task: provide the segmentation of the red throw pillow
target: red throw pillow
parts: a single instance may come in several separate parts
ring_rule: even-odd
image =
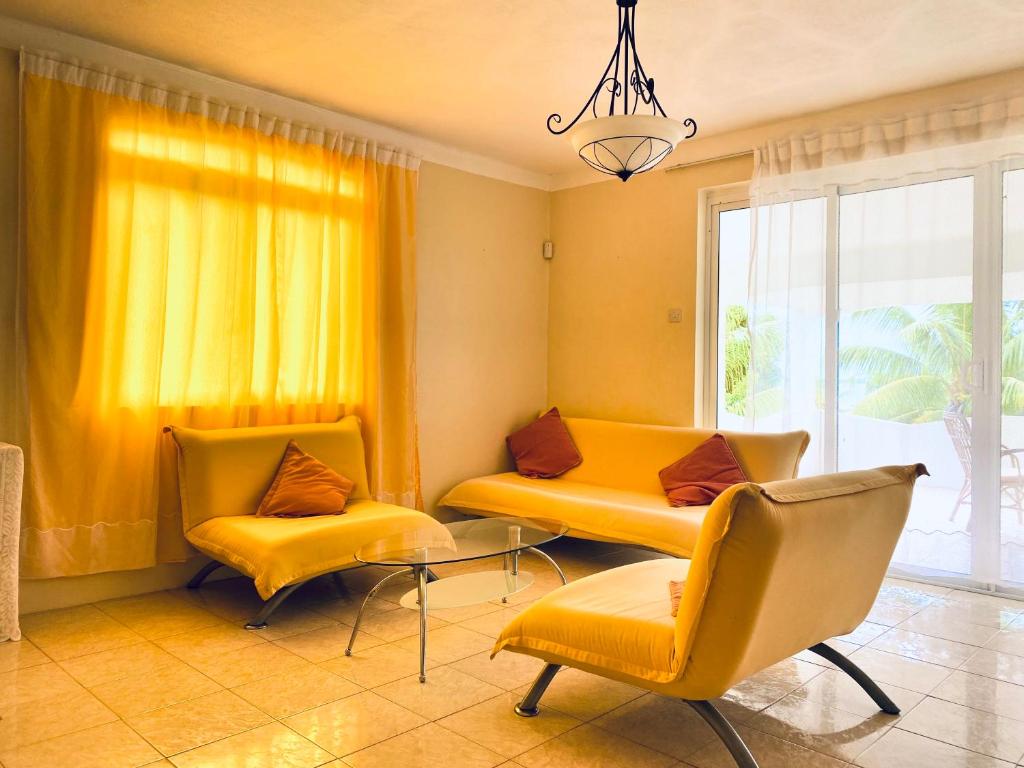
[[[687,455],[658,473],[665,492],[672,507],[709,504],[730,486],[748,481],[723,434],[715,434]]]
[[[582,462],[582,458],[560,416],[557,408],[551,408],[548,412],[527,426],[513,433],[506,438],[507,446],[515,461],[517,472],[521,475],[532,478],[554,478],[577,466]]]
[[[290,440],[272,484],[264,496],[257,511],[257,516],[294,517],[344,514],[348,496],[354,487],[354,482],[335,471],[312,456],[302,451],[295,441]]]

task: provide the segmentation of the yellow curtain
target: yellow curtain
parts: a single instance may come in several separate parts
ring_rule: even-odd
[[[353,412],[364,421],[372,488],[378,499],[420,506],[414,406],[414,241],[416,161],[400,153],[173,92],[50,58],[23,54],[23,155],[29,468],[21,570],[26,577],[50,577],[139,568],[188,556],[181,534],[173,453],[160,433],[164,424],[215,427],[332,420]]]

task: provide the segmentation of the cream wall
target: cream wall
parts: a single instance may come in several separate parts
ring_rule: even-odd
[[[695,311],[697,278],[698,190],[750,179],[753,159],[747,156],[633,177],[626,185],[617,180],[552,192],[551,233],[556,255],[551,263],[549,302],[548,398],[564,412],[573,415],[662,424],[692,425],[694,408]],[[668,323],[669,308],[681,308],[682,322]]]
[[[495,472],[507,465],[504,435],[536,413],[546,402],[547,356],[548,263],[542,259],[542,244],[548,234],[549,193],[426,163],[421,168],[417,241],[418,323],[418,412],[423,493],[428,509],[454,484],[469,477]]]

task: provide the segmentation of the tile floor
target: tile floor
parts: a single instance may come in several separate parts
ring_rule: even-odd
[[[264,632],[246,632],[240,625],[259,605],[250,583],[238,578],[209,583],[197,591],[177,590],[24,616],[24,641],[0,645],[0,764],[6,768],[132,768],[146,766],[278,768],[427,766],[449,768],[675,767],[731,768],[732,762],[706,726],[684,704],[576,671],[560,672],[535,719],[516,718],[511,707],[536,675],[541,662],[509,652],[487,659],[493,639],[509,617],[558,583],[543,563],[526,557],[523,567],[538,575],[534,587],[508,601],[436,612],[429,637],[430,669],[425,687],[416,680],[417,616],[396,604],[410,582],[382,591],[351,659],[342,655],[358,602],[380,574],[370,569],[348,572],[340,583],[324,577],[298,592]],[[738,685],[719,702],[765,768],[857,765],[866,768],[990,768],[1024,765],[1024,602],[889,579],[866,623],[834,643],[875,678],[904,710],[900,718],[882,715],[853,683],[812,653],[802,653]],[[571,579],[649,555],[635,550],[566,540],[551,549]],[[498,567],[493,560],[461,568]]]

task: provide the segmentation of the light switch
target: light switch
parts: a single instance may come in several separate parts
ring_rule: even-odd
[[[668,323],[680,323],[682,320],[682,312],[681,308],[670,308],[668,311]]]

